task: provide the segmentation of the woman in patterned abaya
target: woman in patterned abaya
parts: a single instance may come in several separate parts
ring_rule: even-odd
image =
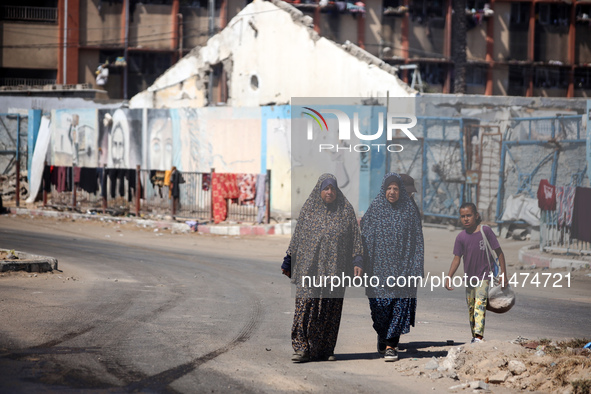
[[[424,247],[421,220],[417,210],[410,198],[399,175],[395,173],[385,174],[380,193],[371,204],[361,221],[361,229],[365,254],[365,268],[368,276],[377,276],[381,282],[379,287],[368,287],[366,291],[369,301],[374,328],[378,335],[378,352],[384,355],[385,361],[396,361],[398,357],[397,347],[401,335],[410,332],[410,325],[414,326],[416,309],[416,286],[414,278],[422,277],[424,269]],[[387,282],[388,277],[394,277],[397,286],[392,286],[393,281]]]
[[[319,286],[319,279],[328,276],[343,276],[362,275],[362,246],[361,237],[354,209],[338,187],[336,179],[332,174],[323,174],[319,179],[314,189],[302,207],[292,239],[282,266],[282,273],[291,278],[296,287],[295,313],[292,329],[292,343],[295,353],[292,357],[293,362],[303,362],[321,360],[335,360],[334,354],[341,317],[345,287],[341,286],[331,289],[331,280],[324,286]]]

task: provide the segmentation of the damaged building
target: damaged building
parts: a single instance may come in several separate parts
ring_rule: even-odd
[[[3,43],[0,65],[0,87],[17,95],[21,90],[74,90],[78,84],[79,95],[126,99],[146,89],[160,75],[194,48],[205,46],[209,38],[222,30],[249,3],[242,0],[220,0],[212,2],[213,10],[208,1],[162,0],[26,0],[22,1],[6,0],[0,8],[0,27]],[[466,94],[557,97],[588,97],[591,91],[591,4],[584,0],[545,1],[521,0],[467,0],[465,13],[466,69]],[[400,70],[400,76],[408,83],[422,81],[421,90],[430,93],[453,93],[454,64],[453,58],[452,0],[368,0],[364,2],[340,1],[287,0],[291,5],[303,13],[318,34],[339,44],[350,42],[390,65],[410,65],[414,68]],[[219,64],[213,74],[228,73],[229,64]],[[97,80],[97,72],[108,69],[108,78]],[[256,27],[255,15],[249,23]]]

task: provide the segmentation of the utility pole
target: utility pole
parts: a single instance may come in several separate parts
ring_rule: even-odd
[[[129,65],[128,56],[129,34],[129,0],[124,0],[125,25],[124,28],[125,29],[124,34],[124,56],[125,64],[123,72],[123,99],[126,100],[128,99],[128,63]]]
[[[466,87],[466,4],[466,0],[453,0],[452,31],[452,58],[454,69],[454,93],[465,93]]]
[[[209,14],[209,22],[208,27],[209,25],[208,33],[210,39],[215,33],[215,0],[209,0],[208,4]],[[210,106],[214,105],[213,100],[213,90],[214,74],[214,70],[212,66],[210,69],[208,85],[208,105]]]

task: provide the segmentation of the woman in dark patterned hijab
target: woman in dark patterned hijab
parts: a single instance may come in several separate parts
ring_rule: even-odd
[[[312,360],[334,360],[334,354],[340,322],[345,287],[341,286],[331,289],[330,278],[326,286],[319,281],[325,276],[361,275],[362,253],[361,237],[354,209],[339,189],[335,177],[330,174],[323,174],[319,179],[314,189],[302,207],[292,239],[282,266],[283,273],[291,278],[296,287],[295,311],[292,332],[292,343],[295,353],[291,360],[295,362],[306,362]]]
[[[398,360],[397,347],[401,335],[410,332],[410,325],[414,326],[416,307],[416,284],[424,274],[424,246],[421,220],[418,212],[409,196],[399,175],[395,173],[385,174],[380,193],[373,201],[361,221],[361,229],[365,253],[365,267],[368,276],[378,276],[380,286],[367,288],[366,293],[369,298],[373,326],[378,335],[378,351],[385,356],[385,362]],[[389,277],[393,278],[387,283]]]

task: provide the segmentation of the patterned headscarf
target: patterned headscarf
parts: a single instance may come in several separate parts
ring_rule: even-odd
[[[337,196],[335,201],[328,205],[321,199],[321,185],[327,178],[336,179],[332,174],[323,174],[319,178],[315,187],[301,209],[295,230],[287,253],[291,255],[292,267],[292,282],[296,284],[296,297],[341,297],[345,294],[343,288],[331,293],[329,288],[320,287],[313,289],[302,289],[302,276],[316,277],[336,275],[340,277],[344,273],[352,276],[353,258],[362,255],[363,251],[359,228],[354,210],[340,189],[336,189]]]
[[[364,266],[368,276],[374,275],[380,277],[380,284],[385,284],[388,277],[393,276],[397,278],[402,275],[406,278],[407,286],[402,288],[385,286],[367,287],[366,294],[371,298],[391,298],[416,297],[416,286],[408,286],[408,279],[412,276],[424,276],[424,245],[421,219],[404,186],[398,174],[390,173],[384,176],[383,183],[379,194],[373,201],[361,221],[361,231],[364,244],[365,260]],[[388,187],[392,181],[397,181],[400,191],[399,198],[393,205],[388,201],[385,194]],[[399,283],[403,283],[401,278]]]

